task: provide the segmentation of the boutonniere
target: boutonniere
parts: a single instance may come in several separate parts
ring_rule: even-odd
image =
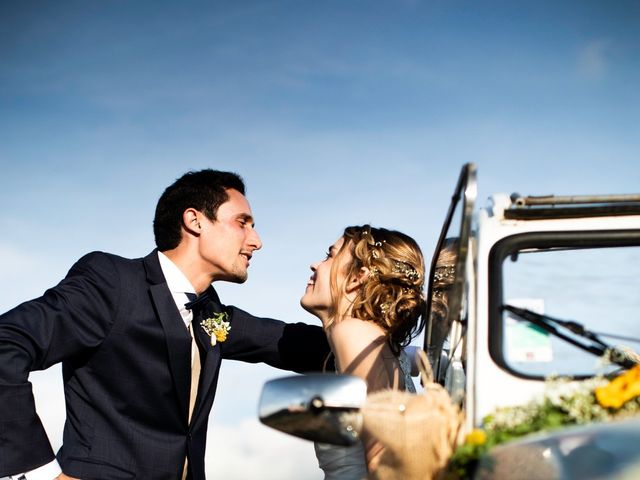
[[[216,342],[224,342],[227,338],[227,336],[231,328],[228,318],[228,314],[225,312],[220,313],[214,313],[213,316],[202,320],[200,324],[204,330],[211,339],[211,346],[215,346]]]

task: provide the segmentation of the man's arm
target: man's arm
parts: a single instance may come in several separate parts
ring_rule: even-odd
[[[230,317],[231,329],[227,341],[221,344],[222,353],[224,358],[243,361],[252,363],[263,362],[277,368],[298,372],[318,372],[322,370],[330,350],[325,334],[321,327],[300,323],[287,323],[273,319],[256,317],[236,307],[224,307]]]
[[[36,412],[32,388],[28,378],[31,371],[42,370],[91,348],[97,347],[111,328],[113,315],[117,306],[118,278],[111,260],[107,255],[95,253],[86,256],[76,263],[62,282],[39,298],[27,302],[0,316],[0,445],[0,477],[33,470],[50,462],[55,458],[44,428]]]

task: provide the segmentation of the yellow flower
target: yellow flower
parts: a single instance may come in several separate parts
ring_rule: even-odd
[[[201,323],[202,327],[211,339],[211,346],[214,346],[218,342],[224,342],[227,338],[228,333],[231,328],[230,324],[227,320],[228,316],[226,312],[214,313],[212,317],[204,319]]]
[[[466,435],[465,440],[465,444],[475,445],[479,446],[484,444],[487,440],[487,436],[484,430],[480,429],[474,429]]]
[[[624,402],[623,402],[621,397],[619,391],[614,391],[609,385],[596,388],[595,393],[596,398],[599,405],[605,408],[613,408],[617,409],[621,407]]]
[[[602,407],[618,409],[626,402],[640,395],[640,365],[636,365],[635,367],[620,375],[607,384],[595,389],[595,395],[598,402]]]
[[[214,333],[215,337],[218,342],[223,342],[226,340],[227,336],[227,331],[225,330],[216,330]]]

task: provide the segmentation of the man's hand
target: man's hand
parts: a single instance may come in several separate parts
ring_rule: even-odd
[[[74,477],[70,477],[66,475],[63,473],[62,473],[53,480],[80,480]]]

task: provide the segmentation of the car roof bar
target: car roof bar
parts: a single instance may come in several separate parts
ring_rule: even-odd
[[[564,196],[549,195],[543,196],[522,196],[514,192],[511,196],[511,200],[514,206],[519,207],[549,205],[605,204],[620,203],[633,203],[640,202],[640,194],[603,195],[586,195]]]

